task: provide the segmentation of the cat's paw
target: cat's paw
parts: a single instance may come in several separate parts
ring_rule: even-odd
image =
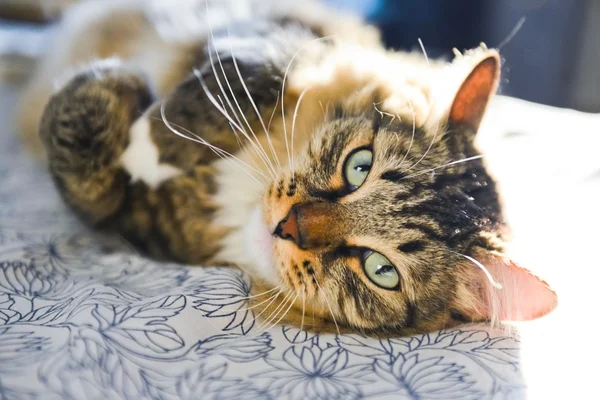
[[[129,127],[151,103],[152,96],[146,81],[139,73],[123,67],[114,61],[104,61],[92,64],[85,69],[73,75],[51,98],[45,109],[40,128],[40,134],[47,150],[51,165],[55,168],[71,168],[95,169],[115,163],[127,144]]]

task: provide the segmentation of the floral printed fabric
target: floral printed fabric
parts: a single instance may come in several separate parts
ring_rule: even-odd
[[[515,339],[490,333],[483,327],[471,327],[410,337],[381,340],[354,335],[319,335],[284,326],[277,326],[265,332],[246,302],[250,287],[243,274],[234,269],[189,267],[157,263],[143,258],[120,239],[96,235],[82,228],[62,204],[47,174],[21,154],[13,136],[1,134],[0,143],[0,399],[11,399],[296,399],[420,398],[427,399],[462,398],[519,398],[525,394],[519,363],[519,342]]]

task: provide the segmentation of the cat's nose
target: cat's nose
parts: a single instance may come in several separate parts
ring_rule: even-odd
[[[277,236],[283,239],[290,240],[294,241],[300,248],[301,242],[301,238],[298,223],[298,211],[297,206],[293,206],[287,216],[282,220],[278,224],[274,233]]]
[[[337,208],[324,202],[308,202],[310,203],[297,204],[293,206],[287,216],[278,224],[274,234],[283,239],[290,240],[294,242],[299,248],[305,250],[336,246],[344,242],[344,224]]]

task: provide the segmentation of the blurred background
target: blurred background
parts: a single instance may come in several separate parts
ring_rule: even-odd
[[[473,48],[483,41],[490,47],[502,46],[501,53],[505,60],[501,93],[540,103],[592,112],[600,112],[600,0],[362,0],[327,0],[334,5],[358,11],[381,28],[387,45],[399,49],[409,49],[418,48],[418,38],[422,40],[429,55],[438,56],[451,54],[452,46],[460,49]]]
[[[451,48],[468,49],[484,42],[490,47],[500,47],[504,60],[501,93],[539,103],[591,112],[600,112],[600,0],[344,0],[322,0],[337,7],[359,13],[381,28],[387,46],[397,49],[419,49],[418,38],[422,40],[429,56],[451,56]],[[0,65],[0,74],[10,74],[28,62],[27,57],[18,58],[15,53],[27,55],[36,51],[35,36],[39,34],[41,24],[56,17],[60,8],[75,0],[0,0],[0,56],[10,54],[12,71]],[[32,29],[22,30],[24,18]]]

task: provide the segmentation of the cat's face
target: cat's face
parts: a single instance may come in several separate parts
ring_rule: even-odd
[[[430,330],[466,321],[489,319],[529,319],[545,313],[555,306],[555,295],[541,282],[501,256],[504,227],[497,188],[474,145],[476,131],[481,115],[472,116],[460,108],[431,132],[416,128],[409,122],[383,115],[371,109],[350,112],[341,106],[316,132],[311,142],[294,160],[294,171],[286,170],[270,185],[264,200],[264,216],[267,227],[273,234],[272,261],[285,295],[281,310],[293,307],[307,316],[316,315],[335,324],[365,331],[386,332],[403,332]],[[534,296],[529,306],[514,306],[528,295]],[[504,286],[501,290],[493,286],[494,279]],[[485,275],[489,270],[492,280]]]
[[[495,248],[501,227],[498,222],[499,204],[494,184],[479,159],[443,168],[448,163],[477,155],[469,139],[462,132],[445,135],[441,127],[439,137],[434,139],[404,124],[386,123],[374,111],[368,115],[350,116],[344,115],[324,125],[298,160],[294,180],[289,170],[274,184],[268,196],[270,220],[268,224],[279,237],[273,246],[275,264],[285,285],[300,294],[305,290],[309,314],[315,306],[320,315],[329,313],[327,301],[338,321],[359,328],[395,330],[433,324],[442,325],[460,314],[453,304],[460,278],[460,264],[466,260],[456,253],[472,256],[477,247]]]

